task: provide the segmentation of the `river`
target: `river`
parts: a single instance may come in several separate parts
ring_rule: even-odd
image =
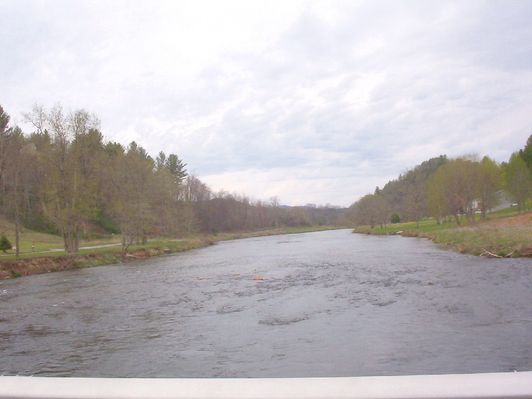
[[[532,370],[532,259],[485,259],[442,250],[427,240],[393,236],[387,237],[356,235],[347,230],[322,232],[254,238],[223,242],[208,248],[130,263],[33,276],[0,282],[0,375],[33,375],[99,377],[280,377],[349,376],[487,372]]]

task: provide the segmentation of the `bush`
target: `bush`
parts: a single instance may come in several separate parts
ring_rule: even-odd
[[[0,250],[6,253],[6,251],[12,249],[12,245],[10,241],[3,235],[0,238]]]
[[[401,219],[400,221],[400,217],[397,213],[393,213],[390,219],[390,220],[392,224],[400,223]]]

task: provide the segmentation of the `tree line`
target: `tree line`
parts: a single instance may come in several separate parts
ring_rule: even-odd
[[[487,156],[480,159],[475,156],[466,156],[450,159],[443,155],[426,161],[401,175],[395,180],[389,181],[381,190],[378,186],[374,193],[366,195],[351,205],[348,211],[348,220],[357,225],[384,226],[389,223],[396,223],[400,221],[419,221],[425,217],[434,217],[439,224],[449,217],[453,218],[459,226],[464,218],[470,222],[474,221],[475,213],[480,213],[481,218],[486,218],[487,212],[497,206],[506,198],[517,204],[518,212],[525,212],[532,195],[532,134],[523,148],[512,154],[507,162],[498,163]]]
[[[121,234],[124,252],[132,243],[145,243],[149,237],[161,236],[173,237],[197,233],[213,233],[290,226],[331,225],[339,221],[341,210],[327,207],[283,207],[275,197],[267,201],[253,200],[243,195],[230,194],[224,191],[214,192],[198,178],[188,173],[184,161],[175,154],[166,154],[162,151],[154,158],[135,142],[125,146],[117,142],[104,140],[98,118],[84,110],[66,111],[59,105],[49,110],[37,105],[22,117],[32,127],[32,131],[26,134],[19,126],[10,126],[10,117],[0,105],[0,213],[15,224],[15,246],[18,254],[20,232],[23,227],[59,234],[63,237],[65,249],[68,253],[78,253],[80,239],[99,233]]]

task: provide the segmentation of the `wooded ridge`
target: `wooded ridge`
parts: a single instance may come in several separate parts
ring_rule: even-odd
[[[244,195],[231,194],[224,191],[214,192],[198,178],[188,173],[184,162],[175,154],[166,154],[162,151],[154,158],[143,148],[133,141],[126,146],[116,142],[104,140],[97,117],[84,110],[67,112],[59,105],[49,110],[35,105],[31,112],[24,114],[24,121],[33,127],[31,133],[24,133],[19,126],[10,126],[10,117],[0,105],[0,211],[3,217],[15,224],[15,241],[13,246],[7,239],[0,251],[14,246],[18,255],[20,247],[20,232],[23,227],[43,232],[58,234],[63,238],[65,251],[70,254],[79,253],[80,239],[99,235],[120,234],[122,238],[122,251],[124,255],[132,244],[146,243],[149,237],[180,237],[197,233],[216,234],[220,232],[245,231],[271,228],[338,224],[343,212],[339,208],[307,206],[303,207],[283,207],[275,197],[267,201],[253,200]]]
[[[500,164],[487,156],[480,159],[474,155],[450,159],[443,155],[425,161],[394,180],[390,181],[381,189],[377,187],[373,193],[366,195],[354,203],[348,210],[348,219],[355,225],[384,226],[390,223],[398,223],[402,221],[418,221],[427,217],[433,217],[439,225],[447,217],[453,217],[456,224],[460,225],[464,222],[474,222],[476,213],[484,220],[489,211],[501,207],[514,207],[521,213],[530,208],[530,200],[532,193],[532,134],[524,148],[512,154],[509,160]]]

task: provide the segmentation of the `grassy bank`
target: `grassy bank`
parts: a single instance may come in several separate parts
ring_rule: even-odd
[[[97,245],[101,247],[81,249],[78,255],[68,257],[63,250],[56,250],[59,241],[48,236],[45,244],[39,242],[41,250],[46,252],[24,252],[17,260],[13,254],[9,254],[0,258],[0,280],[42,273],[75,269],[133,261],[137,259],[141,259],[195,249],[211,245],[218,241],[284,234],[291,234],[329,230],[339,228],[328,226],[307,226],[309,227],[282,228],[245,232],[223,233],[215,235],[200,235],[179,239],[154,239],[145,244],[128,247],[128,255],[123,259],[120,245],[116,245],[117,238],[107,240],[87,241],[83,245]],[[45,250],[47,243],[52,243],[54,250]],[[30,232],[32,238],[37,237]]]
[[[473,224],[466,224],[465,220],[459,227],[454,221],[439,224],[433,219],[426,219],[419,222],[400,223],[381,227],[360,226],[354,229],[355,233],[383,235],[388,234],[398,234],[409,237],[420,237],[427,238],[440,245],[463,253],[492,257],[532,257],[532,213],[519,215],[513,214],[506,210],[497,213],[491,214],[488,220],[482,221],[478,219]]]
[[[148,242],[147,244],[131,246],[128,251],[124,260],[120,247],[110,247],[98,248],[90,250],[82,250],[78,255],[68,256],[58,253],[52,253],[46,256],[28,255],[17,260],[0,260],[0,280],[36,274],[113,264],[132,261],[145,258],[180,252],[212,245],[214,242],[206,238],[190,238],[177,241],[175,240],[159,240]]]

